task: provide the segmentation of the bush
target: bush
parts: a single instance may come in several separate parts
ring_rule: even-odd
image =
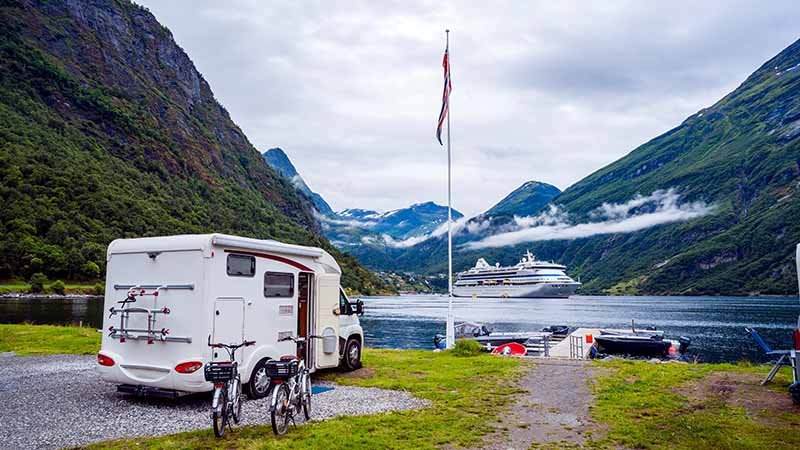
[[[103,284],[101,283],[96,283],[93,288],[94,292],[93,293],[98,296],[103,296],[104,294],[105,289]]]
[[[29,281],[30,286],[30,292],[35,293],[40,293],[44,291],[44,285],[47,281],[47,277],[42,273],[39,272],[32,275]]]
[[[65,287],[64,283],[60,280],[56,280],[55,282],[51,284],[49,288],[53,293],[61,295],[64,295],[65,291]]]
[[[477,341],[466,339],[462,339],[456,341],[455,345],[452,351],[455,356],[466,357],[471,357],[476,356],[482,353],[483,349],[481,345]]]

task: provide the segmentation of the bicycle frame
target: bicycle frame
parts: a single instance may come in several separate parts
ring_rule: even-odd
[[[242,347],[253,345],[256,341],[245,341],[240,344],[235,345],[218,343],[212,344],[209,336],[208,341],[208,345],[213,348],[221,348],[225,349],[229,356],[232,367],[231,377],[224,381],[218,381],[214,376],[214,388],[211,411],[212,421],[216,415],[223,417],[222,422],[224,431],[227,414],[230,410],[233,418],[238,424],[239,418],[238,408],[240,408],[241,402],[240,394],[241,388],[241,376],[239,372],[239,367],[235,357],[236,350]],[[222,431],[216,435],[222,436]],[[217,430],[215,420],[215,433]]]
[[[275,386],[285,383],[283,382],[289,383],[289,395],[288,400],[290,404],[293,404],[300,394],[299,390],[301,389],[303,378],[309,375],[309,371],[305,365],[304,360],[300,360],[298,364],[298,369],[297,374],[287,380],[271,380],[271,382],[274,386],[270,405],[270,411],[275,409],[277,406],[277,402],[278,390],[274,388]]]

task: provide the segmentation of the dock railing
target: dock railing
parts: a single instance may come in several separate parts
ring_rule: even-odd
[[[581,335],[572,334],[569,337],[570,356],[569,354],[570,359],[584,359],[584,337]]]

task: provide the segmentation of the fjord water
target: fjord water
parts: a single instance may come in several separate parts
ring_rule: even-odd
[[[455,320],[468,320],[485,324],[499,331],[535,331],[549,325],[583,326],[597,328],[628,327],[632,318],[638,327],[653,326],[664,331],[668,337],[688,336],[692,341],[688,356],[705,362],[736,361],[742,360],[765,361],[764,355],[743,328],[754,326],[773,347],[790,347],[791,331],[797,323],[800,305],[797,297],[628,297],[576,296],[568,299],[454,299]],[[404,296],[364,298],[366,314],[361,318],[367,346],[385,348],[408,348],[431,349],[433,336],[443,332],[447,311],[447,296],[410,295]],[[102,298],[63,299],[39,298],[35,299],[0,299],[0,323],[25,322],[59,324],[84,322],[87,326],[101,327],[103,318]]]
[[[489,325],[496,331],[539,331],[543,326],[556,325],[582,326],[596,328],[629,328],[632,318],[638,327],[655,326],[672,339],[682,335],[691,338],[692,342],[687,356],[705,362],[734,362],[744,359],[752,361],[765,361],[763,353],[744,329],[748,327],[756,328],[765,340],[774,346],[788,348],[791,344],[791,330],[796,326],[800,308],[798,297],[626,297],[574,296],[568,299],[454,299],[454,313],[456,321],[472,321]],[[432,339],[435,333],[444,333],[447,310],[447,296],[412,296],[364,298],[365,314],[362,318],[367,346],[389,348],[433,348]]]

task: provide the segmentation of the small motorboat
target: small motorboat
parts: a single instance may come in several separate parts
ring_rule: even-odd
[[[594,337],[599,351],[606,353],[614,353],[634,355],[659,355],[663,356],[667,355],[672,344],[659,336],[648,336],[615,334],[603,334]]]
[[[526,343],[530,341],[539,342],[547,337],[557,334],[552,332],[538,331],[532,331],[528,332],[524,331],[500,332],[493,331],[493,329],[482,324],[471,322],[459,322],[454,325],[455,339],[468,339],[476,341],[488,351],[490,351],[504,344],[515,343],[522,345],[524,347]],[[435,334],[434,341],[434,349],[445,349],[445,334]],[[563,332],[562,327],[568,332],[568,327],[556,326],[547,328],[556,328]]]
[[[525,356],[527,353],[527,348],[523,345],[519,343],[513,342],[501,345],[492,350],[492,354],[496,355],[513,356]]]
[[[646,335],[645,333],[639,333],[635,334],[602,334],[594,337],[599,351],[604,353],[621,354],[625,354],[639,356],[662,356],[674,355],[677,353],[684,353],[690,344],[690,339],[682,337],[676,341],[663,338],[663,333]]]
[[[565,325],[554,325],[545,327],[540,331],[550,333],[555,336],[565,336],[569,335],[570,331],[570,327]]]

